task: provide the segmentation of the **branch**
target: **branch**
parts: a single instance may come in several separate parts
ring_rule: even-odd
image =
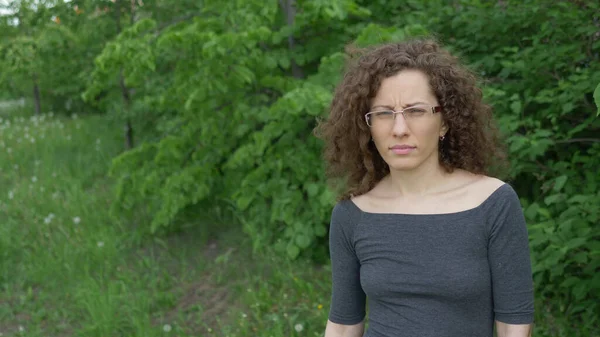
[[[166,22],[161,23],[156,29],[156,33],[155,34],[159,35],[161,31],[171,26],[188,20],[191,19],[200,14],[201,13],[193,13],[185,15],[173,19],[173,20]]]
[[[154,31],[154,37],[151,42],[155,42],[163,31],[168,28],[175,25],[189,20],[201,15],[202,14],[209,14],[204,16],[210,16],[210,14],[216,15],[214,14],[216,13],[208,13],[194,12],[196,13],[187,14],[173,19],[173,20],[166,22],[164,22],[157,26],[157,27]]]
[[[585,142],[600,143],[600,139],[596,138],[572,138],[574,139],[560,140],[555,141],[555,143],[559,144],[562,143],[570,143]]]

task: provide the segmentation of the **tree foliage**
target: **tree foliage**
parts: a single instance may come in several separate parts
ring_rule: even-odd
[[[8,43],[2,43],[3,85],[23,93],[31,75],[37,72],[44,96],[55,107],[68,100],[85,109],[108,112],[116,118],[132,119],[138,131],[138,146],[115,158],[111,172],[118,182],[117,196],[111,211],[118,216],[135,216],[152,235],[173,231],[205,214],[206,209],[228,205],[238,213],[245,232],[251,237],[256,251],[269,245],[293,259],[303,257],[323,262],[327,257],[327,226],[334,198],[324,179],[320,142],[311,134],[318,118],[324,116],[348,58],[347,48],[434,34],[481,75],[486,100],[492,104],[509,148],[511,161],[510,181],[521,197],[528,223],[539,311],[542,317],[547,310],[557,317],[542,328],[547,335],[588,336],[598,332],[600,308],[596,294],[600,293],[600,177],[594,169],[600,164],[600,5],[593,1],[560,0],[490,1],[473,0],[433,1],[299,0],[229,0],[179,1],[151,0],[124,2],[124,7],[107,0],[74,0],[67,3],[57,1],[37,11],[23,1],[22,29],[6,20],[0,22]],[[120,75],[132,100],[127,103],[118,92]]]

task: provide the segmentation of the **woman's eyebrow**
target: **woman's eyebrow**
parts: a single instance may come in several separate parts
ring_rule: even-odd
[[[371,107],[371,110],[378,108],[383,108],[392,110],[395,109],[391,106],[387,105],[376,105]]]
[[[371,110],[377,108],[383,108],[392,110],[395,108],[389,105],[375,105],[371,107]],[[411,107],[413,106],[422,104],[423,105],[427,105],[428,103],[427,103],[419,101],[411,103],[405,105],[405,107]]]

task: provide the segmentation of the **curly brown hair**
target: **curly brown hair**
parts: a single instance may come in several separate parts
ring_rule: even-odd
[[[426,38],[386,44],[358,50],[358,57],[352,58],[348,68],[341,82],[336,88],[327,120],[320,120],[315,130],[315,134],[324,141],[324,157],[327,164],[327,174],[335,188],[342,178],[342,190],[337,200],[347,199],[363,194],[371,190],[383,178],[389,173],[389,168],[372,142],[369,128],[365,122],[364,117],[383,80],[405,69],[414,69],[422,71],[428,76],[430,85],[442,108],[442,117],[449,129],[443,141],[439,143],[440,163],[445,170],[450,172],[458,168],[477,174],[490,174],[491,167],[495,173],[501,164],[505,163],[506,152],[500,140],[500,136],[493,119],[491,107],[483,101],[482,91],[477,86],[477,77],[455,57],[432,38]]]

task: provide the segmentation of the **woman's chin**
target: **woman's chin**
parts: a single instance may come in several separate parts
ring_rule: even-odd
[[[399,171],[410,171],[416,169],[419,165],[419,163],[414,160],[407,159],[401,160],[396,159],[388,162],[388,167],[389,165],[390,170]]]

